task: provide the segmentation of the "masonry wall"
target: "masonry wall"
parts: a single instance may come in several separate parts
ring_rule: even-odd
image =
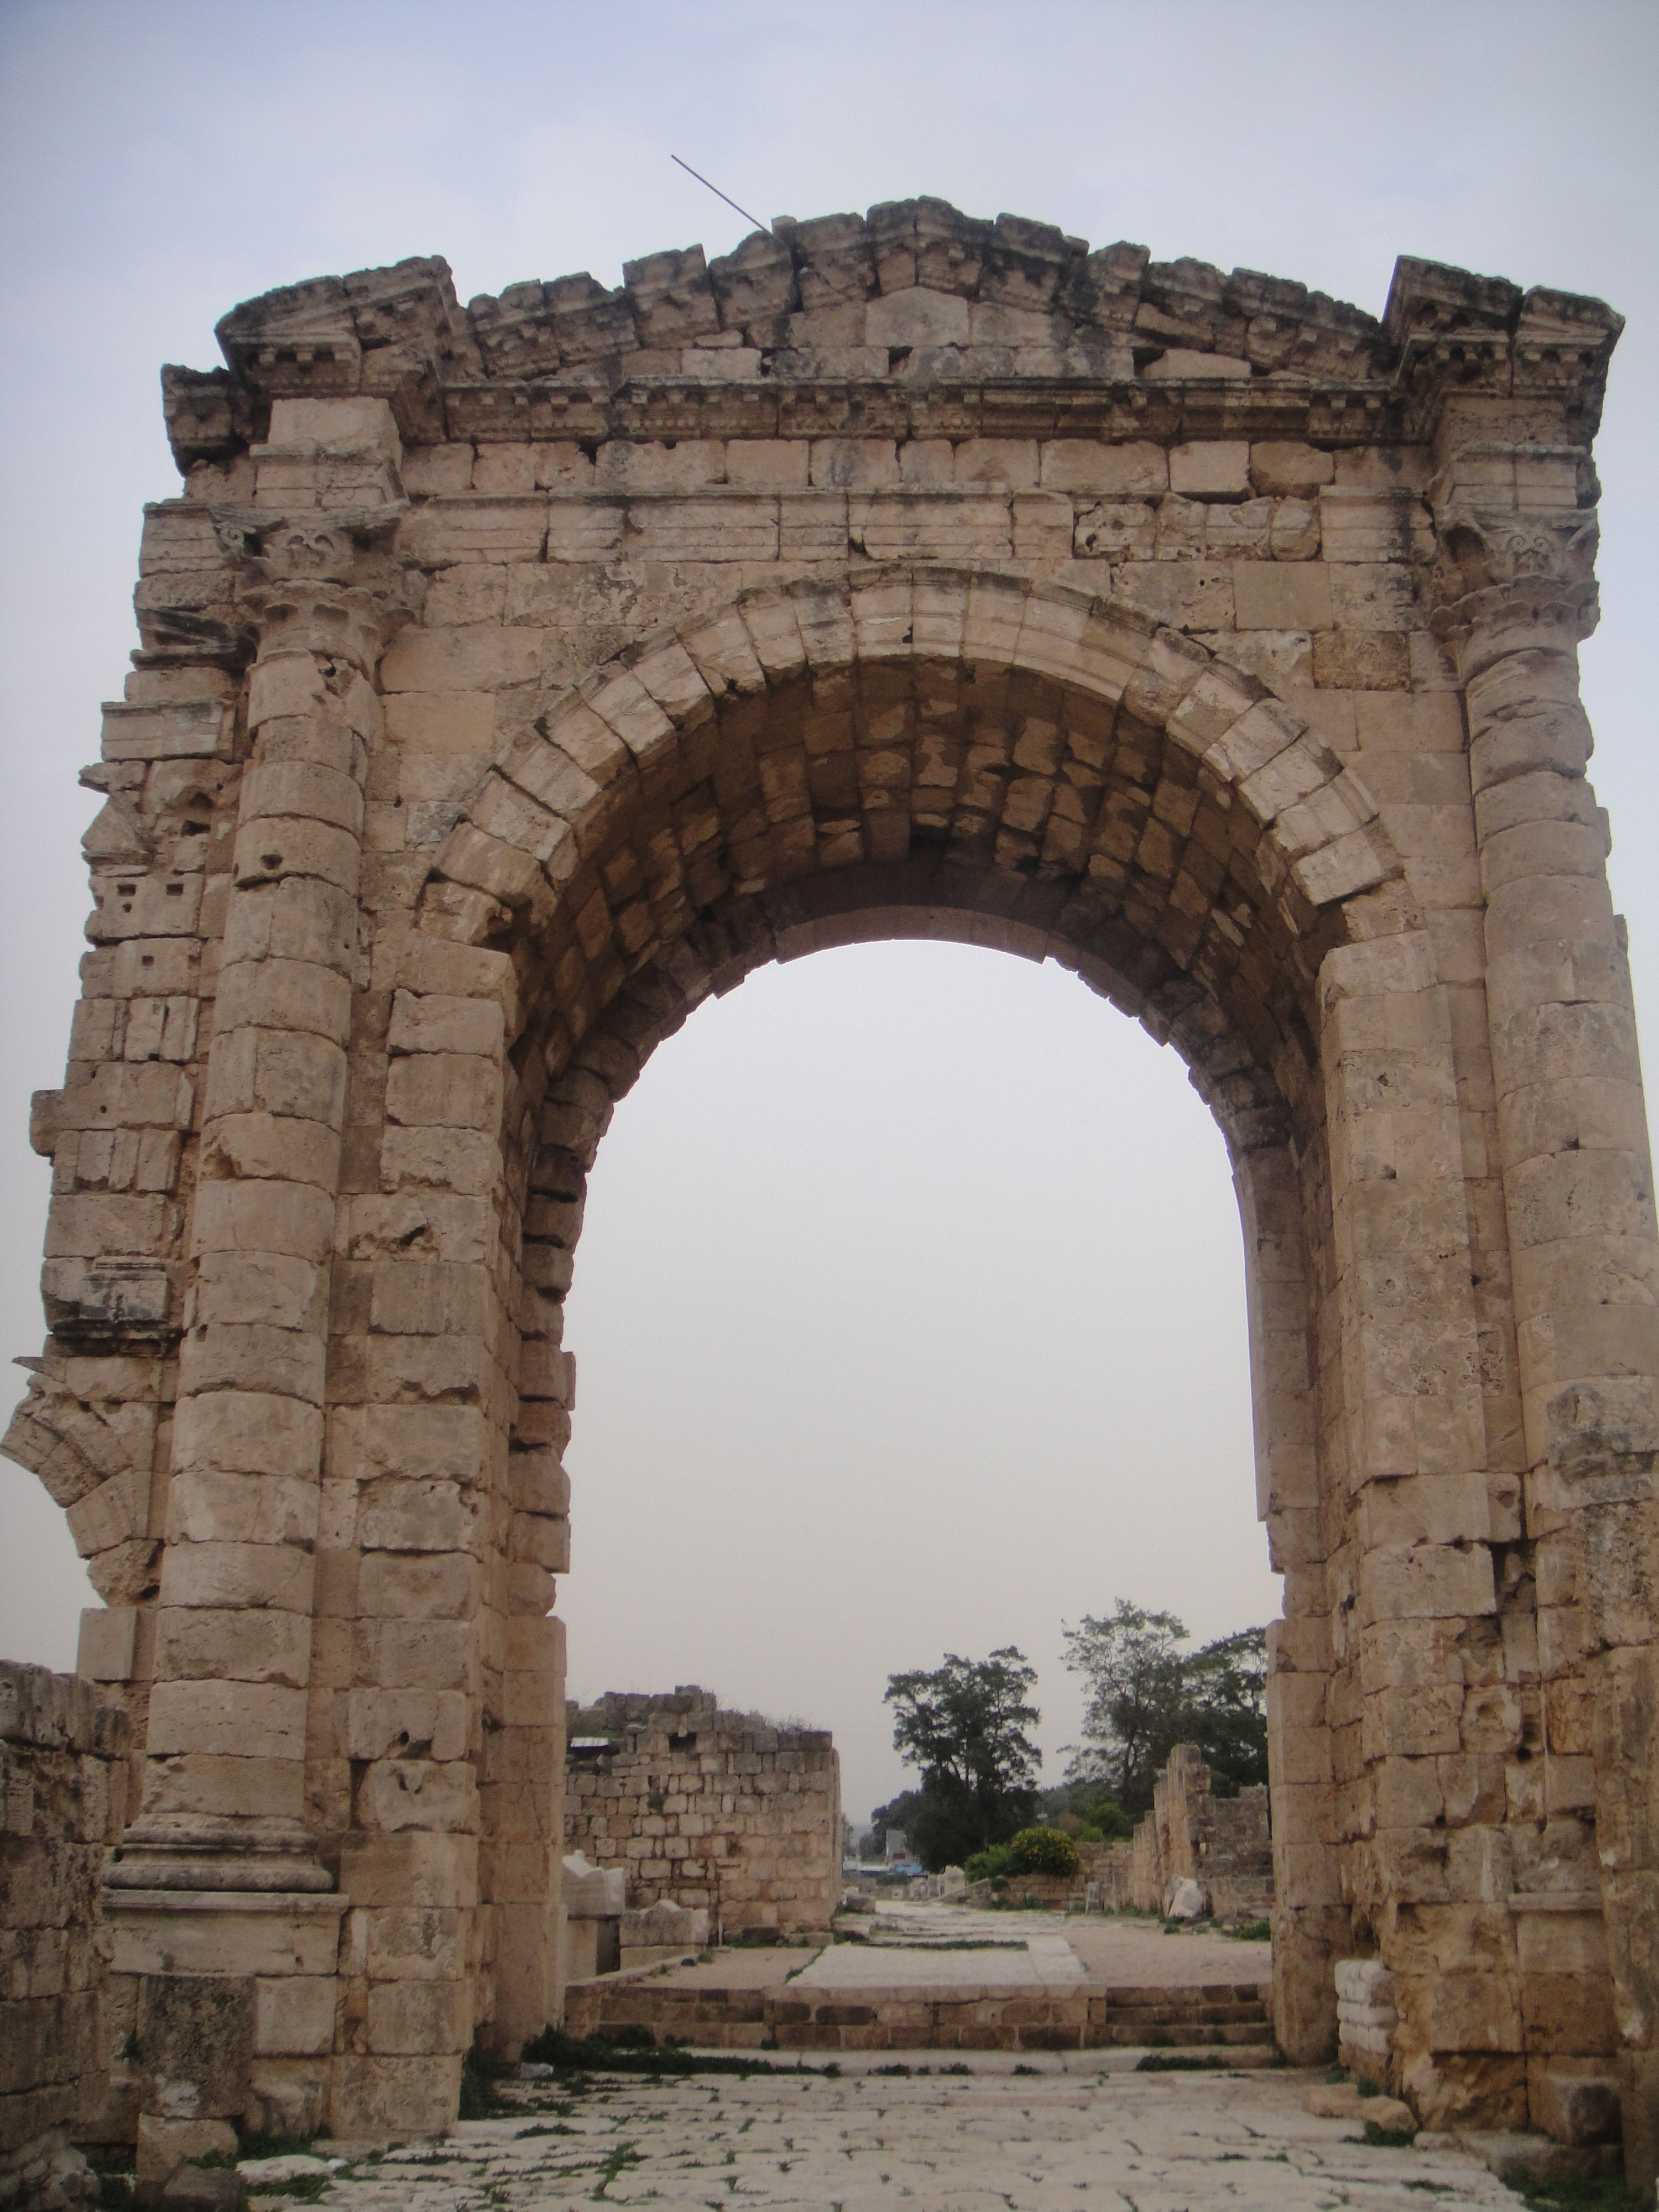
[[[728,1937],[744,1931],[824,1932],[840,1898],[841,1805],[838,1757],[828,1732],[777,1727],[756,1715],[721,1711],[712,1696],[691,1686],[655,1697],[611,1692],[592,1707],[567,1709],[568,1740],[603,1736],[614,1746],[607,1751],[568,1749],[565,1779],[565,1847],[581,1850],[593,1864],[625,1869],[630,1910],[660,1901],[708,1909],[712,1926]]]
[[[1107,1847],[1103,1864],[1090,1876],[1101,1880],[1109,1907],[1157,1913],[1165,1910],[1172,1883],[1186,1877],[1198,1881],[1209,1895],[1211,1912],[1218,1918],[1262,1917],[1272,1910],[1274,1895],[1268,1792],[1264,1787],[1244,1789],[1230,1800],[1212,1795],[1210,1771],[1194,1746],[1177,1745],[1154,1786],[1154,1804],[1128,1841]]]
[[[101,1704],[92,1685],[39,1668],[0,1661],[0,2204],[33,2201],[69,2132],[94,2121],[104,2103],[108,2079],[106,2010],[109,1943],[100,1911],[100,1884],[106,1852],[119,1838],[126,1814],[126,1721],[121,1711]]]

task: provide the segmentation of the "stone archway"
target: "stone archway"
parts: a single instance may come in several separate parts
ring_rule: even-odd
[[[1324,1079],[1311,1038],[1427,993],[1427,1029],[1409,1056],[1419,1081],[1442,1091],[1451,1082],[1449,1031],[1414,908],[1364,786],[1257,684],[1133,611],[1006,576],[875,571],[836,590],[755,591],[713,621],[654,639],[580,685],[489,771],[423,892],[416,937],[478,944],[504,988],[510,955],[490,942],[533,945],[539,997],[514,989],[510,1057],[524,1092],[523,1152],[505,1170],[527,1188],[518,1463],[529,1464],[568,1434],[560,1307],[579,1227],[584,1178],[612,1108],[657,1042],[710,989],[729,988],[755,964],[860,936],[927,933],[1060,959],[1176,1046],[1227,1134],[1246,1224],[1261,1506],[1274,1565],[1289,1575],[1288,1619],[1275,1630],[1275,1830],[1279,1841],[1279,2032],[1287,2047],[1316,2057],[1334,2040],[1332,1962],[1344,1947],[1324,1709],[1332,1654],[1323,1589],[1309,1226],[1329,1174]],[[653,943],[641,911],[663,824],[702,811],[721,851],[745,853],[745,872],[721,867]],[[1440,1255],[1437,1327],[1462,1304],[1474,1369],[1467,1242]],[[1407,1320],[1354,1319],[1372,1359],[1411,1358]],[[432,954],[416,944],[407,1006],[455,993],[454,953],[435,993],[418,992]]]
[[[1645,1959],[1658,1884],[1643,1791],[1653,1705],[1654,1231],[1634,1044],[1571,655],[1593,617],[1591,431],[1617,320],[1595,304],[1402,262],[1382,324],[1299,291],[920,203],[756,238],[710,270],[697,252],[633,264],[618,295],[571,279],[460,309],[434,263],[295,287],[226,319],[227,371],[166,386],[187,495],[151,514],[131,697],[108,713],[88,993],[70,1082],[39,1116],[58,1174],[46,1288],[52,1334],[19,1453],[72,1495],[128,1624],[93,1632],[143,1744],[139,1808],[108,1880],[118,1969],[140,2007],[198,1980],[246,2015],[246,2077],[213,2093],[293,2125],[325,2112],[353,2132],[441,2118],[474,2034],[508,2049],[553,2010],[562,1656],[552,1581],[566,1563],[570,1363],[559,1334],[586,1170],[611,1109],[663,1033],[756,964],[862,933],[956,934],[1061,961],[1180,1050],[1229,1139],[1245,1219],[1261,1507],[1287,1589],[1272,1686],[1279,2035],[1303,2059],[1333,2048],[1339,1960],[1370,1969],[1389,2076],[1427,2119],[1575,2130],[1618,2087],[1635,2171],[1656,2065]],[[131,2093],[158,2123],[173,2088],[141,2077]]]

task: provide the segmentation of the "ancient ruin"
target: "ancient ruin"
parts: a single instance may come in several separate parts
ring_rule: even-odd
[[[712,1695],[691,1686],[655,1697],[611,1693],[589,1708],[566,1707],[565,1845],[602,1869],[622,1869],[631,1912],[665,1904],[706,1915],[702,1941],[738,1935],[827,1934],[841,1893],[842,1820],[838,1760],[829,1733],[770,1723],[764,1717],[721,1710]]]
[[[1085,1887],[1096,1884],[1102,1908],[1161,1914],[1170,1909],[1176,1884],[1191,1881],[1200,1889],[1202,1913],[1229,1920],[1253,1920],[1270,1914],[1273,1900],[1273,1856],[1267,1792],[1258,1787],[1243,1788],[1231,1798],[1212,1795],[1211,1772],[1195,1746],[1177,1745],[1154,1784],[1154,1808],[1140,1820],[1129,1841],[1085,1848]]]
[[[272,292],[223,320],[224,368],[163,374],[181,490],[147,510],[137,602],[142,645],[86,780],[104,802],[85,839],[94,902],[68,1076],[35,1117],[54,1181],[44,1283],[50,1338],[7,1444],[64,1506],[107,1609],[88,1619],[84,1668],[129,1715],[137,1787],[105,1893],[116,1990],[161,2017],[212,2021],[216,2080],[146,2088],[154,2139],[191,2100],[286,2132],[427,2128],[452,2116],[468,2045],[509,2052],[557,2012],[566,1477],[574,1369],[560,1338],[587,1174],[612,1109],[664,1035],[759,963],[870,937],[947,937],[1063,963],[1182,1059],[1232,1148],[1247,1252],[1260,1509],[1285,1589],[1270,1680],[1276,2033],[1298,2061],[1334,2052],[1343,1966],[1387,1972],[1386,2078],[1426,2123],[1514,2127],[1620,2103],[1629,2171],[1650,2184],[1659,2157],[1656,1221],[1622,929],[1611,908],[1574,655],[1595,621],[1594,434],[1620,318],[1596,301],[1402,259],[1381,320],[1277,278],[1176,262],[921,200],[761,231],[716,262],[696,248],[459,305],[444,263],[422,259]]]
[[[109,2112],[113,2030],[98,1895],[107,1851],[121,1838],[126,1814],[125,1716],[101,1704],[92,1685],[41,1668],[0,1661],[0,2206],[76,2199],[64,2189],[88,2178],[72,2139],[85,2132],[94,2140],[122,2118]]]

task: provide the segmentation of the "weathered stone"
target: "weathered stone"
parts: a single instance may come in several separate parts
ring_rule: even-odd
[[[1182,1054],[1230,1143],[1246,1227],[1260,1508],[1286,1589],[1269,1710],[1278,2029],[1298,2061],[1347,2048],[1437,2124],[1516,2126],[1544,2079],[1617,2081],[1632,2176],[1652,2180],[1659,1814],[1652,1795],[1659,1268],[1640,1082],[1574,657],[1595,617],[1592,436],[1619,319],[1600,305],[1402,260],[1382,324],[1285,283],[917,202],[775,228],[709,268],[692,248],[461,306],[435,261],[289,287],[228,316],[221,376],[168,371],[165,401],[191,495],[150,508],[140,560],[141,664],[109,715],[88,855],[94,910],[67,1078],[32,1121],[54,1174],[43,1288],[52,1340],[7,1444],[63,1504],[111,1613],[87,1631],[86,1664],[147,1718],[143,1790],[110,1876],[136,1972],[176,1992],[240,2066],[238,2112],[293,2112],[363,2132],[442,2125],[472,2032],[507,2052],[557,2014],[563,1647],[548,1611],[566,1564],[574,1368],[561,1333],[587,1168],[654,1042],[759,963],[867,936],[942,933],[1066,964]],[[1122,1875],[1266,1897],[1259,1802],[1228,1811],[1181,1771]],[[132,2100],[234,2102],[228,2073],[175,2057],[119,2093]],[[441,1972],[416,1972],[403,1916],[447,1914]],[[335,1954],[297,1905],[346,1894]],[[727,1887],[720,1909],[757,1919],[804,1905]]]

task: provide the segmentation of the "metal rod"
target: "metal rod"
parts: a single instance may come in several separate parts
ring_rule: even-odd
[[[769,231],[770,227],[762,222],[721,191],[680,157],[672,154],[670,158],[717,197],[762,231]]]

